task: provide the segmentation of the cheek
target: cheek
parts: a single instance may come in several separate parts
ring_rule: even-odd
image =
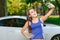
[[[36,12],[35,12],[36,14],[38,13]]]
[[[30,17],[34,16],[32,15],[34,14],[30,13]]]
[[[36,17],[37,15],[37,13],[35,12]]]
[[[37,16],[37,15],[36,11],[35,13],[30,13],[31,18],[32,17]]]
[[[33,14],[35,13],[30,13],[31,16],[35,15]]]
[[[31,14],[31,18],[32,17],[35,15]]]

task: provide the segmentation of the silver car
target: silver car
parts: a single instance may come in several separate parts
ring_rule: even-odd
[[[21,30],[26,21],[26,16],[9,16],[5,17],[1,17],[0,20],[0,40],[31,40],[26,38],[22,35]],[[60,26],[54,25],[47,25],[43,27],[44,31],[44,39],[47,40],[60,40]],[[25,31],[29,34],[27,30]],[[54,26],[56,27],[53,27]]]

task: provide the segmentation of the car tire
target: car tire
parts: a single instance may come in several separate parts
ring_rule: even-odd
[[[56,35],[54,36],[53,36],[51,40],[60,40],[60,35]]]

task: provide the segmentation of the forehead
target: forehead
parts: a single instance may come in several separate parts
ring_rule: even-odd
[[[29,12],[34,11],[34,9],[30,9]]]

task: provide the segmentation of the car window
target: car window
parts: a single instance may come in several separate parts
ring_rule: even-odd
[[[23,27],[26,21],[25,19],[13,18],[9,19],[0,20],[0,26],[4,26],[11,27]]]
[[[23,27],[26,21],[27,20],[21,19],[16,19],[16,23],[18,26],[19,27]]]

